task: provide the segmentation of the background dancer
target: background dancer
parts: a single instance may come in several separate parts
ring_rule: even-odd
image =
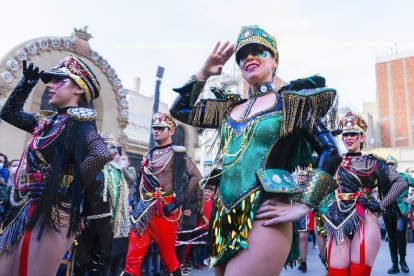
[[[22,156],[15,178],[11,199],[12,207],[8,212],[0,230],[0,252],[4,252],[0,259],[1,275],[26,275],[29,271],[31,275],[55,275],[63,256],[71,245],[80,228],[80,214],[83,192],[110,159],[110,155],[105,143],[96,130],[95,122],[96,112],[86,107],[94,99],[98,97],[101,91],[99,83],[90,68],[79,58],[69,55],[54,68],[45,72],[41,71],[31,63],[27,68],[25,60],[23,64],[23,77],[10,96],[1,110],[0,117],[7,122],[27,132],[32,133],[32,137]],[[49,112],[42,112],[36,116],[23,111],[23,106],[33,88],[41,78],[46,85],[50,105],[58,109],[57,113]],[[21,179],[27,173],[27,181]]]
[[[130,218],[133,224],[130,232],[128,250],[124,275],[140,275],[140,270],[143,259],[152,239],[158,249],[162,261],[168,272],[176,276],[181,275],[181,269],[175,254],[175,243],[181,211],[181,206],[186,197],[187,191],[189,195],[196,191],[201,175],[197,168],[188,156],[184,147],[172,145],[172,137],[175,133],[176,125],[175,121],[169,114],[158,112],[154,117],[152,132],[155,142],[159,145],[149,151],[142,162],[142,171],[140,179],[134,191],[136,197],[139,197],[139,202]]]
[[[379,250],[381,242],[380,231],[377,221],[377,212],[394,207],[396,198],[407,188],[407,184],[394,169],[389,169],[384,160],[374,155],[365,155],[361,153],[365,140],[365,132],[367,128],[367,123],[361,116],[348,112],[340,121],[340,127],[342,131],[342,140],[347,150],[337,176],[339,187],[335,192],[334,202],[324,216],[325,220],[325,228],[329,237],[328,254],[329,276],[370,275],[372,267]],[[380,203],[369,201],[369,191],[378,187],[382,199]]]
[[[313,228],[314,221],[313,210],[304,217],[298,221],[297,220],[297,224],[299,235],[299,252],[300,252],[298,261],[299,265],[298,270],[300,270],[304,273],[307,272],[307,265],[306,261],[309,241],[308,242],[309,235],[309,231],[314,231],[309,227],[311,223]],[[296,173],[296,178],[299,185],[302,191],[305,187],[306,189],[307,173],[304,169],[299,169]]]
[[[87,188],[82,216],[84,225],[82,232],[77,238],[78,245],[74,246],[75,253],[73,270],[73,274],[78,276],[89,275],[103,275],[105,263],[109,268],[112,267],[104,262],[111,252],[111,247],[113,236],[117,238],[124,237],[128,237],[130,226],[128,207],[127,200],[129,190],[121,171],[116,167],[117,165],[114,160],[118,153],[116,146],[116,139],[112,133],[102,133],[101,135],[105,142],[111,155],[112,161],[105,165],[104,169],[98,174],[95,180]],[[116,271],[120,265],[117,263]]]
[[[400,215],[396,209],[386,209],[383,216],[388,235],[388,240],[392,263],[392,267],[388,271],[389,274],[395,274],[400,272],[398,265],[398,255],[401,257],[399,262],[402,272],[407,273],[409,272],[409,268],[406,262],[407,234],[407,223],[410,223],[409,214],[410,210],[409,205],[405,202],[408,196],[409,188],[407,187],[397,199],[398,208],[401,213]],[[386,159],[389,168],[396,171],[398,162],[395,158],[390,155]],[[398,173],[409,186],[414,187],[413,179],[404,173]]]
[[[111,213],[112,211],[111,221],[113,225],[112,237],[110,242],[111,244],[111,249],[105,259],[104,274],[106,276],[118,276],[122,260],[126,257],[130,227],[129,210],[129,187],[126,179],[124,175],[125,171],[118,162],[120,158],[117,148],[116,137],[111,133],[104,133],[103,136],[107,144],[109,150],[115,152],[115,159],[105,165],[104,169],[101,171],[104,173],[105,181],[107,188],[107,196],[111,196]]]
[[[337,186],[332,177],[340,163],[341,159],[335,141],[321,119],[331,110],[334,115],[336,90],[325,87],[325,80],[318,76],[291,82],[277,92],[273,82],[279,62],[279,54],[275,38],[258,26],[244,26],[238,36],[236,48],[227,41],[221,48],[219,42],[200,70],[182,87],[174,90],[179,94],[170,110],[171,114],[181,122],[195,126],[201,133],[204,128],[219,129],[221,145],[217,163],[222,163],[222,171],[213,170],[210,180],[219,184],[214,203],[210,225],[210,243],[211,262],[215,267],[215,275],[278,275],[285,264],[298,257],[297,238],[293,230],[292,222],[306,215],[312,207],[316,208],[324,195]],[[217,99],[198,99],[209,76],[220,75],[224,65],[234,53],[243,77],[249,85],[249,100],[241,100],[240,96],[217,88],[211,88]],[[317,151],[320,157],[316,168],[311,172],[312,185],[308,182],[299,199],[300,203],[291,205],[288,200],[291,195],[300,192],[299,187],[290,175],[297,165],[305,165],[314,162],[309,144]],[[257,266],[258,263],[266,263],[266,266]]]

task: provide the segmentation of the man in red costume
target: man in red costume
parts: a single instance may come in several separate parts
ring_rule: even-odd
[[[154,123],[152,129],[152,134],[157,145],[147,153],[142,162],[142,170],[133,192],[138,203],[131,216],[132,228],[130,232],[128,250],[125,269],[122,275],[140,275],[141,265],[152,239],[154,241],[159,251],[162,261],[168,272],[175,276],[181,276],[181,269],[175,253],[175,243],[181,211],[181,206],[187,194],[193,193],[198,187],[198,183],[201,178],[201,174],[188,156],[184,147],[172,145],[172,138],[175,132],[176,124],[174,120],[169,114],[158,112],[154,117]]]

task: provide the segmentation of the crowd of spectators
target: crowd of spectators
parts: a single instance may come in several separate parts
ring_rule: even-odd
[[[205,234],[208,230],[209,219],[212,206],[212,199],[214,192],[214,187],[207,186],[203,189],[200,189],[188,198],[182,208],[182,215],[176,249],[177,258],[182,265],[183,275],[189,275],[192,269],[203,269],[207,267],[206,256],[206,236]],[[0,152],[0,224],[10,205],[10,195],[19,163],[19,159],[10,159],[4,154]],[[142,275],[151,276],[163,275],[161,261],[156,247],[153,243],[148,251],[142,269]],[[120,155],[116,160],[123,169],[123,172],[132,192],[132,188],[137,176],[138,169],[131,167],[127,155]],[[110,275],[119,275],[117,271],[122,271],[124,264],[127,247],[127,243],[119,249],[121,250],[114,260],[110,255],[108,261],[112,263],[116,261],[115,269],[106,270],[105,276]],[[132,211],[132,201],[130,211]]]

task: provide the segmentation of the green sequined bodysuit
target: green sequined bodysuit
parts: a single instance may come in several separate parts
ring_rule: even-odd
[[[202,100],[193,104],[198,95],[196,90],[200,88],[200,82],[192,81],[176,91],[181,94],[169,111],[178,120],[200,128],[219,128],[220,134],[221,170],[218,191],[215,196],[210,222],[209,251],[212,265],[217,266],[224,264],[233,257],[242,249],[248,249],[248,236],[257,209],[260,203],[266,199],[274,197],[271,193],[286,194],[286,199],[292,195],[301,193],[296,200],[312,206],[317,205],[321,197],[336,184],[326,172],[316,169],[317,173],[312,179],[312,183],[302,193],[287,171],[292,171],[297,165],[307,165],[314,161],[310,147],[311,142],[320,155],[332,149],[333,155],[339,155],[332,137],[318,140],[317,136],[329,133],[323,125],[315,130],[316,121],[325,115],[334,102],[336,91],[329,88],[305,89],[301,91],[290,91],[277,93],[275,104],[270,108],[253,115],[245,121],[236,121],[230,117],[230,111],[238,102],[237,97],[214,90],[217,100]],[[332,174],[341,161],[335,160],[329,164],[336,168],[323,168]]]

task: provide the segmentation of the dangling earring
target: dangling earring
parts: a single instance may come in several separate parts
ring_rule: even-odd
[[[273,71],[272,81],[274,78],[275,76],[276,78],[277,72],[277,68],[274,68]]]

